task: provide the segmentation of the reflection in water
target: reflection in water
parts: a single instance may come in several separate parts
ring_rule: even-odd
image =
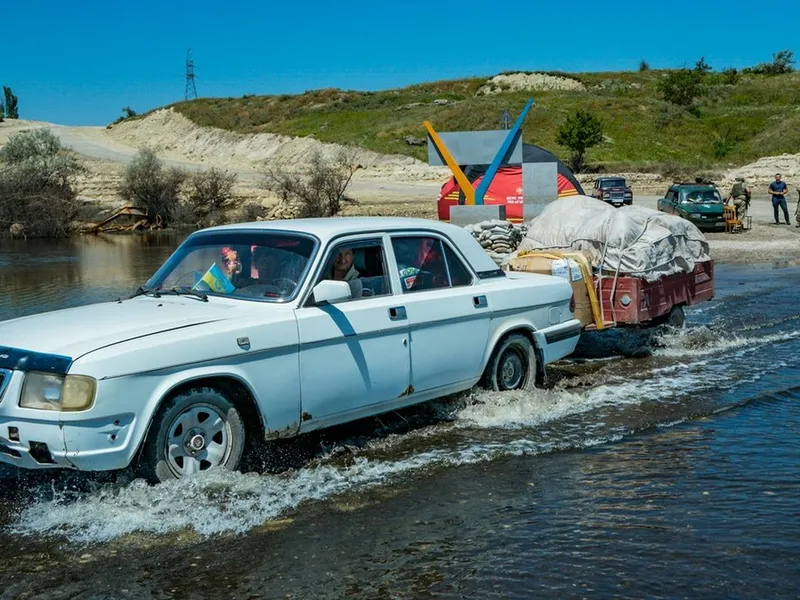
[[[171,232],[149,232],[135,235],[100,236],[86,236],[63,240],[18,240],[0,239],[0,318],[5,319],[32,313],[110,300],[131,293],[148,279],[185,236]]]

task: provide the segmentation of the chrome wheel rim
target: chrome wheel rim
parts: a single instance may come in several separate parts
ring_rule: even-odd
[[[183,411],[172,420],[168,429],[166,448],[167,462],[171,470],[178,478],[225,465],[229,457],[233,438],[230,425],[225,416],[218,408],[207,404],[196,404]]]
[[[503,354],[499,363],[498,372],[501,389],[508,390],[520,388],[525,374],[525,369],[523,359],[519,352],[515,349],[509,348]]]

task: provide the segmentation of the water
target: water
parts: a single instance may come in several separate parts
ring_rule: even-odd
[[[654,338],[619,331],[589,343],[622,350],[609,358],[566,360],[552,368],[549,388],[528,394],[475,392],[322,433],[283,448],[294,468],[246,473],[211,473],[193,480],[152,487],[117,476],[32,475],[0,470],[0,542],[6,558],[0,562],[0,598],[236,597],[249,598],[528,598],[533,597],[782,598],[800,595],[800,443],[800,316],[794,291],[800,280],[800,268],[719,266],[716,300],[688,312],[689,330]],[[179,240],[166,236],[38,243],[0,242],[0,319],[110,298],[132,291],[148,277]],[[651,349],[647,358],[627,358],[635,346]]]

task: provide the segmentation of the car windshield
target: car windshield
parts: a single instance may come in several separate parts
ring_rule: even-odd
[[[617,187],[625,187],[625,179],[608,179],[604,180],[601,180],[600,185],[601,189],[605,189]]]
[[[288,232],[254,231],[223,231],[196,234],[187,239],[152,277],[142,289],[147,292],[183,293],[201,296],[223,296],[246,299],[257,299],[280,302],[293,298],[297,293],[306,274],[317,245],[316,240],[308,235]]]
[[[685,200],[696,203],[722,202],[722,198],[717,190],[708,189],[706,190],[692,190],[685,193]]]

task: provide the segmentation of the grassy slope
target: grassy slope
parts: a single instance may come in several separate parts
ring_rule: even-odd
[[[706,168],[747,162],[762,156],[800,152],[800,73],[772,77],[745,75],[734,85],[726,85],[719,74],[706,75],[705,95],[699,102],[697,115],[664,103],[655,88],[665,71],[589,73],[572,76],[585,84],[587,92],[562,91],[509,93],[492,96],[475,96],[487,77],[426,83],[395,90],[363,92],[328,89],[293,95],[206,99],[177,103],[173,107],[198,124],[243,132],[269,132],[301,136],[314,135],[318,140],[359,145],[379,152],[405,154],[426,160],[426,147],[407,145],[404,136],[424,137],[423,120],[430,120],[438,131],[498,129],[501,111],[507,107],[515,118],[531,94],[536,102],[524,125],[524,141],[536,143],[566,158],[568,152],[554,143],[557,127],[567,114],[580,108],[592,110],[604,119],[607,141],[589,151],[589,161],[613,169],[660,169],[673,165]],[[733,143],[728,155],[714,154],[714,140],[725,139]],[[432,105],[433,99],[450,99],[454,104]],[[412,103],[424,103],[417,107],[399,108]]]

